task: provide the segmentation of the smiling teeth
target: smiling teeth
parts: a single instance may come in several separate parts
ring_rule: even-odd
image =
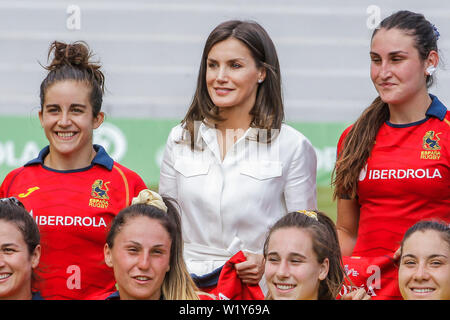
[[[150,279],[150,278],[142,276],[138,276],[137,278],[136,276],[136,279],[142,281],[146,281]]]
[[[58,136],[66,138],[69,137],[71,137],[75,134],[72,132],[58,132]]]
[[[426,293],[434,291],[434,289],[426,288],[428,289],[413,289],[414,292],[421,293]]]
[[[0,276],[0,280],[7,278],[12,274],[1,274]]]
[[[277,284],[276,286],[278,289],[285,290],[291,289],[295,287],[295,285],[290,285],[286,284],[282,285],[283,284]]]

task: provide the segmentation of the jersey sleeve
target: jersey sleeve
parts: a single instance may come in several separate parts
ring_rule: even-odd
[[[0,187],[0,198],[10,197],[9,196],[9,189],[15,176],[24,168],[22,167],[14,170],[7,174]]]
[[[337,154],[336,152],[337,157],[338,157],[344,146],[344,143],[345,139],[350,131],[353,125],[347,127],[343,132],[340,137],[337,146]]]

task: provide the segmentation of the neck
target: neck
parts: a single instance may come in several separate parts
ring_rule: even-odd
[[[396,124],[406,124],[416,122],[424,119],[426,112],[432,101],[426,90],[425,92],[421,92],[417,94],[414,98],[405,103],[399,104],[389,104],[390,117],[389,122]]]
[[[71,154],[67,155],[52,151],[51,145],[49,154],[45,157],[44,161],[44,165],[52,169],[57,170],[65,171],[66,170],[75,170],[85,168],[89,166],[96,155],[96,151],[92,147],[82,152],[75,155]]]
[[[220,122],[215,127],[224,133],[228,129],[238,130],[237,129],[247,130],[250,126],[253,117],[249,114],[249,110],[243,108],[235,107],[230,107],[226,108],[220,108],[220,115],[227,120]]]

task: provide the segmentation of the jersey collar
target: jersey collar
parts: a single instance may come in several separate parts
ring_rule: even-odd
[[[426,116],[432,116],[437,118],[443,121],[446,115],[447,109],[440,101],[436,96],[430,94],[430,98],[432,99],[432,102],[430,106],[426,112]]]
[[[94,144],[93,147],[96,152],[96,155],[92,161],[90,166],[88,167],[89,168],[96,164],[104,167],[110,171],[112,170],[114,164],[114,160],[109,156],[104,148],[100,145]],[[34,159],[28,162],[23,166],[28,166],[38,164],[44,165],[44,159],[49,153],[49,146],[46,146],[40,151],[38,156]],[[84,168],[83,169],[71,170],[69,171],[83,171],[88,168]]]

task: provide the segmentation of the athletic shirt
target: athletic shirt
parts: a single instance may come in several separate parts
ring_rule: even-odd
[[[358,200],[360,207],[359,223],[357,239],[352,255],[354,257],[392,257],[394,252],[399,248],[405,232],[418,221],[425,219],[437,219],[450,222],[450,114],[445,106],[435,96],[431,95],[432,102],[426,113],[426,118],[420,121],[403,125],[393,124],[388,121],[381,126],[377,134],[375,143],[370,156],[360,174],[358,184]],[[393,274],[387,266],[381,277],[386,285],[380,291],[378,296],[382,299],[401,299],[397,281],[397,270]],[[351,128],[351,126],[343,132],[338,143],[338,154],[342,148],[344,140]],[[349,262],[349,268],[357,268],[359,263],[357,258]],[[391,268],[396,268],[392,261]],[[389,275],[390,279],[385,278]]]
[[[15,197],[22,202],[38,224],[41,235],[42,252],[37,274],[42,280],[39,284],[40,292],[45,299],[94,299],[114,290],[115,283],[112,269],[105,265],[103,249],[106,242],[107,229],[116,214],[131,203],[131,199],[147,186],[136,173],[113,161],[101,146],[93,145],[97,153],[89,167],[76,170],[61,171],[50,169],[44,165],[44,158],[49,152],[48,146],[42,150],[37,158],[32,160],[20,168],[14,170],[7,175],[0,188],[0,197]]]
[[[411,124],[399,125],[388,122],[384,123],[379,130],[370,156],[359,177],[358,188],[358,199],[360,206],[360,216],[357,241],[352,255],[359,256],[377,256],[394,253],[398,248],[406,230],[420,220],[436,218],[450,223],[450,114],[437,97],[431,95],[432,102],[426,113],[426,119]],[[338,144],[338,153],[342,148],[343,142],[351,127],[343,132]]]

